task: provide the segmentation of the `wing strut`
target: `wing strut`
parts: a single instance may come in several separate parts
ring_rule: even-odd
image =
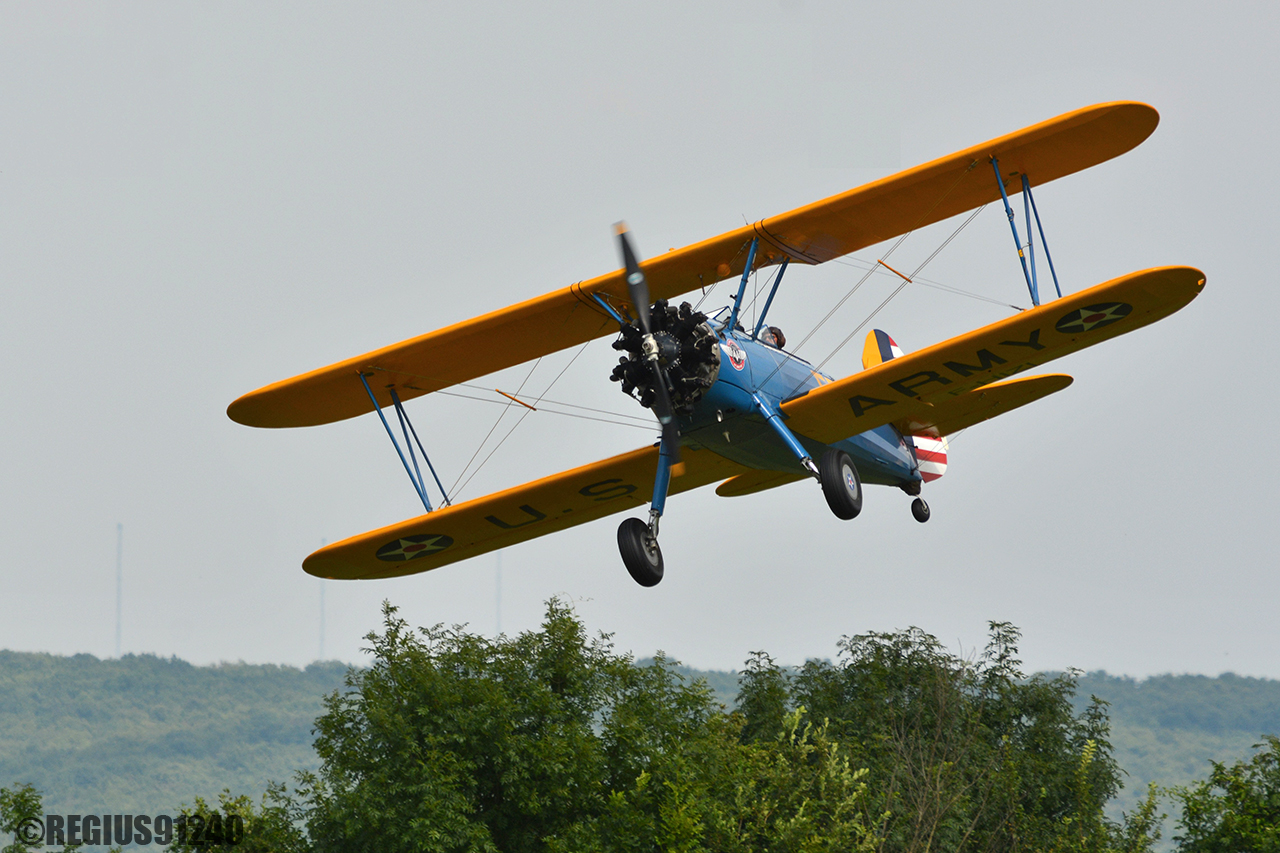
[[[425,480],[422,475],[413,448],[415,442],[443,496],[444,505],[448,506],[451,502],[409,418],[395,389],[388,389],[397,413],[401,429],[409,455],[407,460],[390,426],[367,381],[366,375],[362,372],[358,374],[401,461],[428,514],[433,511],[426,491]],[[411,444],[410,435],[414,438]]]
[[[1031,212],[1034,216],[1044,252],[1051,272],[1058,298],[1062,297],[1057,276],[1046,241],[1043,229],[1033,197],[1028,177],[1024,173],[1021,177],[1024,196],[1030,206]],[[1034,254],[1032,260],[1032,268],[1034,273]],[[1027,220],[1029,224],[1031,216],[1027,214]]]
[[[1021,187],[1024,197],[1024,213],[1027,223],[1028,240],[1026,256],[1015,222],[1015,216],[1010,204],[1003,180],[1001,176],[997,157],[992,156],[991,160],[999,188],[1029,291],[1035,307],[1040,305],[1034,249],[1034,235],[1031,230],[1031,221],[1034,217],[1046,258],[1051,272],[1058,297],[1062,296],[1059,284],[1046,241],[1041,221],[1031,191],[1029,179],[1025,173],[1020,173]]]
[[[759,241],[759,237],[754,237],[751,242],[738,291],[732,309],[729,320],[724,328],[727,335],[735,328],[749,278],[753,270],[754,261]]]

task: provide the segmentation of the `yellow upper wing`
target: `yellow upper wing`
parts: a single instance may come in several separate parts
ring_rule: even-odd
[[[815,389],[782,405],[791,430],[824,442],[832,442],[889,423],[930,422],[930,411],[985,385],[1154,322],[1182,308],[1200,293],[1205,281],[1202,271],[1188,267],[1164,267],[1133,273],[1027,311]]]
[[[646,504],[650,500],[658,452],[656,447],[646,447],[385,527],[326,546],[307,557],[302,566],[309,574],[334,579],[374,579],[411,574],[426,571]],[[674,470],[669,493],[675,494],[735,475],[747,469],[710,451],[683,449],[683,463]]]
[[[1077,110],[863,186],[644,261],[652,299],[668,299],[743,272],[749,240],[760,237],[756,267],[782,262],[821,263],[1000,198],[989,159],[997,156],[1006,179],[1025,172],[1036,186],[1105,161],[1135,147],[1154,131],[1159,116],[1149,105],[1118,101]],[[409,399],[611,333],[617,327],[590,297],[597,293],[619,307],[628,302],[626,285],[620,270],[259,389],[236,399],[227,412],[238,423],[261,427],[309,426],[342,420],[373,410],[357,374],[363,371],[382,405],[390,404],[389,389],[394,388],[402,399]],[[1020,181],[1008,183],[1009,192],[1020,192]]]

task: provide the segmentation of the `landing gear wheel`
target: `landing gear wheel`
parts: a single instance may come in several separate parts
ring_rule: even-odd
[[[819,467],[820,481],[825,498],[832,512],[841,520],[851,520],[860,513],[862,506],[862,495],[860,478],[852,460],[847,453],[837,450],[828,450],[822,457]]]
[[[923,523],[927,522],[931,516],[931,512],[927,503],[921,498],[917,497],[911,504],[911,510],[914,517],[918,522]]]
[[[624,563],[631,577],[641,586],[652,587],[656,585],[662,580],[664,572],[663,560],[658,542],[650,535],[648,525],[640,519],[627,518],[620,525],[617,536],[620,552]]]

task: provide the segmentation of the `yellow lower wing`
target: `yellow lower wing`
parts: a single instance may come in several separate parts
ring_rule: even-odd
[[[1206,280],[1200,270],[1188,267],[1163,267],[1129,274],[916,352],[883,363],[853,376],[819,387],[782,405],[792,431],[828,443],[889,423],[928,422],[930,408],[940,406],[975,389],[1152,323],[1182,308],[1200,293]]]
[[[651,497],[658,452],[656,447],[646,447],[385,527],[326,546],[307,557],[302,568],[311,575],[333,579],[375,579],[419,573],[647,504]],[[675,494],[736,475],[746,469],[710,451],[682,449],[683,462],[671,482],[670,493]]]

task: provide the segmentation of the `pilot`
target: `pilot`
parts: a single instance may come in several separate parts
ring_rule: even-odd
[[[785,336],[780,328],[775,326],[769,326],[764,330],[760,336],[760,340],[764,343],[775,348],[781,349],[785,346],[786,340]]]

